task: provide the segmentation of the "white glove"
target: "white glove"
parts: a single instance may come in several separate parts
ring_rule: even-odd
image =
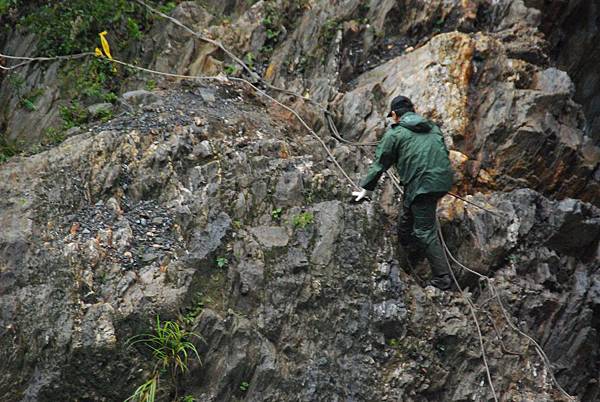
[[[365,189],[361,189],[360,191],[356,191],[352,192],[352,196],[356,197],[354,202],[358,202],[367,197],[369,192]]]

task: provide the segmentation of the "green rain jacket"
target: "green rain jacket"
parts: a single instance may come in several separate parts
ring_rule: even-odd
[[[444,143],[442,133],[438,126],[416,113],[409,112],[402,115],[400,122],[386,132],[376,148],[375,160],[370,167],[366,176],[360,184],[362,188],[373,192],[380,177],[391,165],[395,163],[401,182],[404,187],[404,205],[409,206],[418,195],[428,193],[438,193],[442,195],[449,191],[452,184],[453,174],[448,155],[449,153]]]

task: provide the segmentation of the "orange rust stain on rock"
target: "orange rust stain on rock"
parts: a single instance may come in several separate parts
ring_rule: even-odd
[[[477,16],[477,12],[478,6],[475,1],[469,0],[462,0],[461,5],[463,9],[463,18],[467,20],[475,20]]]
[[[264,78],[267,80],[271,80],[273,77],[275,73],[276,66],[274,63],[270,63],[266,71]]]

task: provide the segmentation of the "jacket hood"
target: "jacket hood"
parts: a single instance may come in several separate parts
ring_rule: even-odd
[[[432,128],[432,124],[425,118],[415,113],[410,112],[404,114],[401,118],[399,125],[408,129],[416,133],[426,133],[430,132]]]

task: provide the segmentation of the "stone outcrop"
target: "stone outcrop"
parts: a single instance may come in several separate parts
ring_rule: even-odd
[[[340,117],[340,129],[348,139],[369,141],[376,140],[392,97],[402,93],[416,100],[417,110],[438,122],[447,135],[450,146],[469,157],[463,171],[475,188],[513,189],[520,187],[530,187],[558,197],[572,196],[595,202],[599,199],[600,185],[596,178],[600,159],[600,148],[593,146],[585,138],[580,107],[572,101],[574,86],[565,72],[552,68],[541,69],[524,61],[509,58],[502,43],[492,37],[483,34],[471,35],[456,32],[436,36],[424,46],[410,53],[396,58],[362,75],[356,80],[355,89],[341,96],[335,109]]]
[[[398,201],[384,190],[376,193],[375,202],[357,205],[348,202],[348,188],[328,163],[321,147],[291,119],[282,117],[241,88],[224,83],[157,93],[157,102],[72,138],[54,149],[26,158],[15,158],[2,167],[2,209],[0,322],[2,351],[0,389],[6,400],[67,401],[73,393],[92,400],[117,400],[132,392],[151,365],[142,348],[125,348],[127,338],[148,330],[155,314],[172,319],[201,303],[201,314],[192,316],[190,326],[206,340],[197,343],[204,364],[194,362],[178,388],[202,400],[374,400],[482,400],[490,398],[476,335],[466,304],[459,296],[421,288],[425,269],[409,274],[396,246],[394,223]],[[594,335],[598,329],[596,285],[600,213],[594,206],[573,200],[554,202],[531,190],[475,197],[476,201],[507,214],[508,222],[448,199],[443,202],[441,217],[450,247],[462,261],[494,277],[515,323],[538,339],[558,366],[558,380],[583,399],[597,395]],[[487,316],[479,313],[495,387],[504,399],[562,401],[531,346],[494,317],[507,347],[522,356],[504,354]],[[481,304],[488,294],[462,273],[459,278]],[[215,100],[207,103],[199,94],[214,90]],[[226,258],[226,266],[217,265],[217,258]],[[246,391],[239,390],[242,382],[250,384]]]

